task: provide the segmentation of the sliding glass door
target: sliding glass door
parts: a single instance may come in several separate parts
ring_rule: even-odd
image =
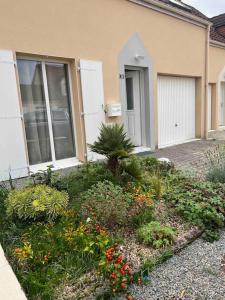
[[[72,118],[68,71],[68,67],[66,64],[41,61],[18,59],[17,61],[18,67],[20,86],[23,108],[24,119],[28,152],[30,165],[35,165],[48,162],[53,162],[64,159],[75,157],[75,148]]]

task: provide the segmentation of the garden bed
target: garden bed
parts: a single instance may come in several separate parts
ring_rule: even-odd
[[[0,190],[0,241],[17,276],[29,299],[34,300],[110,299],[119,294],[130,300],[133,296],[128,293],[130,284],[142,285],[148,280],[149,274],[155,267],[194,240],[203,233],[203,238],[212,241],[218,239],[217,230],[224,226],[225,214],[225,184],[208,182],[185,176],[170,163],[160,162],[156,159],[149,157],[143,158],[125,155],[125,150],[132,152],[132,146],[122,133],[121,128],[117,127],[113,133],[106,130],[105,135],[110,134],[109,142],[115,144],[102,148],[109,152],[109,147],[114,149],[108,157],[108,161],[85,164],[64,177],[57,176],[50,168],[45,172],[35,175],[30,182],[29,186],[20,190],[7,190],[3,186]],[[119,135],[121,139],[112,139],[112,135]],[[98,151],[98,143],[93,150]],[[125,148],[121,151],[122,143]]]

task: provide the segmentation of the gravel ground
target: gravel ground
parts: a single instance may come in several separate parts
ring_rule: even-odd
[[[143,287],[133,287],[132,294],[136,300],[174,300],[181,299],[190,300],[194,299],[199,300],[225,300],[225,231],[222,231],[220,240],[211,244],[199,239],[194,242],[181,252],[157,268],[151,275],[149,284]]]

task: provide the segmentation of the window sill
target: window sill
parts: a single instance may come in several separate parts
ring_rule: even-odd
[[[34,165],[30,166],[29,169],[30,173],[36,173],[40,171],[45,171],[50,166],[52,166],[52,169],[55,171],[72,167],[78,166],[82,164],[77,158],[68,158],[70,159],[65,159],[54,162],[50,162]]]

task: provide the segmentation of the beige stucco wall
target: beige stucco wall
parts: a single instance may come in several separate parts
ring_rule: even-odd
[[[214,46],[210,46],[209,59],[209,82],[212,83],[217,83],[219,79],[219,77],[221,73],[225,67],[225,49]]]
[[[221,77],[223,72],[225,68],[225,49],[217,46],[212,46],[211,44],[209,52],[209,81],[212,85],[212,129],[217,129],[218,127],[219,102],[220,92],[220,83],[222,79]]]
[[[136,5],[125,0],[37,0],[0,0],[0,9],[1,13],[0,24],[0,49],[10,49],[18,53],[25,53],[64,58],[71,60],[77,133],[79,158],[83,158],[84,145],[82,120],[80,114],[82,103],[79,90],[79,76],[74,68],[79,59],[99,60],[103,62],[104,78],[105,102],[111,102],[120,101],[119,89],[118,54],[128,40],[137,31],[154,62],[154,99],[156,106],[155,117],[155,129],[157,137],[157,74],[162,73],[197,77],[201,79],[198,84],[197,117],[197,136],[203,136],[204,128],[203,111],[206,33],[205,29],[164,14]],[[213,76],[218,71],[212,71]]]

